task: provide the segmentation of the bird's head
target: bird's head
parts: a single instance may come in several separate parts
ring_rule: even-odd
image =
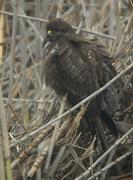
[[[74,31],[74,30],[68,23],[64,21],[60,18],[58,18],[54,20],[48,22],[46,29],[47,33],[47,40],[49,41],[53,41],[59,38],[67,33],[73,33]]]

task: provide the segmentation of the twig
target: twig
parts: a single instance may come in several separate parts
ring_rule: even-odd
[[[117,34],[117,35],[116,39],[117,37],[116,42],[117,44],[120,40],[121,36],[121,28],[120,19],[119,6],[119,1],[118,0],[114,0],[114,8],[115,14],[116,24],[116,28],[117,32],[116,30]]]
[[[43,129],[46,128],[51,125],[58,121],[67,115],[71,113],[81,106],[83,104],[87,102],[101,93],[113,83],[117,80],[123,75],[131,69],[133,68],[133,63],[130,65],[124,70],[116,76],[110,81],[103,86],[103,87],[96,91],[80,102],[72,108],[64,113],[62,114],[58,117],[50,121],[46,124],[42,126],[34,131],[28,134],[22,138],[20,139],[16,142],[10,145],[12,146],[17,145],[15,144],[25,140],[30,137],[34,135]]]
[[[45,20],[40,18],[28,16],[26,15],[18,14],[18,17],[21,18],[28,19],[36,21],[38,21],[46,23],[49,21],[47,20]],[[0,14],[2,14],[10,16],[14,16],[14,13],[9,12],[5,11],[0,11]]]
[[[84,15],[82,15],[84,19],[85,23],[85,26],[87,30],[89,29],[87,20],[87,16],[85,4],[84,0],[81,1],[82,7],[82,14]]]
[[[15,98],[11,98],[11,101],[19,103],[25,103],[23,102],[32,103],[43,103],[46,102],[42,99],[37,100],[33,99],[29,99]],[[8,98],[3,98],[3,100],[6,102],[4,103],[8,103]]]
[[[82,31],[83,25],[83,18],[82,16],[79,24],[76,30],[76,34],[78,34]]]
[[[94,145],[96,140],[96,136],[95,136],[90,146],[90,154],[89,156],[90,162],[91,167],[93,163],[93,159]],[[91,174],[93,174],[93,167],[91,170]]]

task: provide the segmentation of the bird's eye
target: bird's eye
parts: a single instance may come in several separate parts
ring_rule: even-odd
[[[52,31],[50,30],[49,29],[47,33],[49,34],[52,34]]]

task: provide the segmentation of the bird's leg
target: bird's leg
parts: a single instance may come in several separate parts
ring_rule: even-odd
[[[105,151],[109,148],[108,147],[105,134],[104,133],[103,128],[101,122],[99,118],[97,118],[96,120],[97,130],[98,128],[98,133],[100,137],[103,148],[104,152]]]

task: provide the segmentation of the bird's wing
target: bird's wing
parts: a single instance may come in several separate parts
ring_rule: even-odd
[[[109,53],[106,49],[102,44],[98,42],[98,40],[94,38],[94,39],[89,40],[85,39],[80,35],[74,34],[72,34],[68,33],[70,34],[65,34],[65,36],[75,47],[79,49],[79,52],[81,49],[81,54],[84,50],[82,52],[82,46],[85,50],[86,47],[86,52],[83,53],[88,53],[89,50],[93,51],[89,54],[94,54],[96,59],[96,67],[98,64],[97,72],[99,79],[100,86],[102,86],[110,80],[117,74],[115,69],[112,65],[112,58],[111,58]],[[101,77],[100,74],[100,70],[101,72],[102,68],[105,73],[105,76],[104,73],[103,72],[103,76]],[[103,83],[101,85],[101,81],[100,78],[101,78],[103,79]],[[105,78],[105,80],[104,80],[104,76]]]
[[[116,75],[116,71],[114,67],[112,66],[111,61],[111,57],[110,59],[109,54],[106,50],[103,45],[101,45],[96,42],[90,42],[88,43],[81,43],[80,46],[79,50],[81,54],[84,52],[83,54],[86,55],[85,61],[87,61],[89,66],[89,64],[93,64],[95,72],[95,76],[97,80],[97,81],[94,82],[97,83],[97,87],[99,87],[99,88],[103,86],[111,80]],[[119,108],[118,102],[118,98],[117,91],[114,84],[113,84],[109,86],[102,94],[103,101],[99,101],[103,104],[101,104],[101,108],[106,111],[109,112],[113,113],[114,112]],[[87,53],[89,53],[91,57],[89,59],[89,54],[87,59]],[[92,60],[91,58],[94,54],[94,58]]]

